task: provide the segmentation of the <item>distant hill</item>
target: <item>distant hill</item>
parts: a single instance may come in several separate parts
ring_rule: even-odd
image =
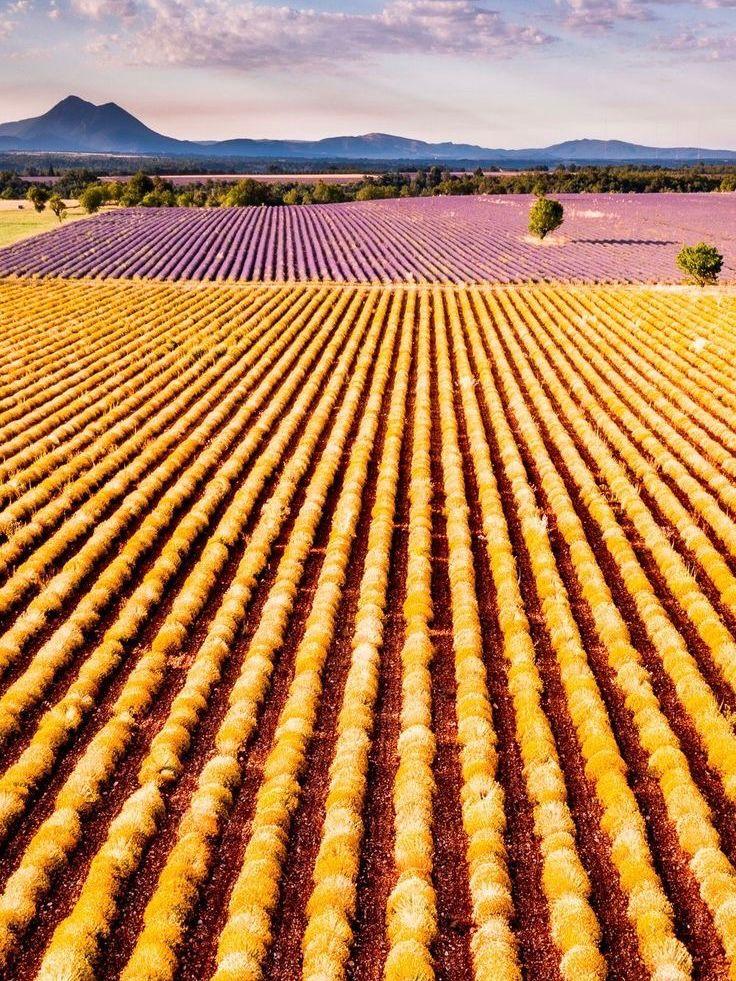
[[[74,96],[69,96],[41,116],[0,125],[0,148],[7,149],[88,152],[119,152],[124,151],[142,153],[176,152],[182,141],[171,139],[156,133],[114,102],[98,106]]]
[[[541,149],[509,152],[544,156],[545,160],[557,162],[578,162],[582,161],[611,162],[649,162],[655,160],[662,162],[719,161],[729,160],[736,162],[736,151],[706,149],[693,147],[664,148],[647,146],[616,140],[579,139],[565,142]]]
[[[335,137],[314,141],[235,139],[220,141],[195,141],[179,140],[157,133],[114,102],[97,106],[76,96],[68,96],[43,115],[0,125],[0,151],[43,151],[120,154],[163,154],[174,156],[293,159],[374,160],[423,163],[461,161],[516,165],[540,163],[639,163],[736,162],[736,151],[695,148],[656,148],[618,141],[583,139],[564,142],[549,147],[513,150],[447,142],[433,143],[380,133]]]

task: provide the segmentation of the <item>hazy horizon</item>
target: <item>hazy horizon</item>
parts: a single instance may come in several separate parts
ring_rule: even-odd
[[[514,0],[492,8],[477,0],[317,0],[312,6],[223,0],[0,0],[0,121],[39,115],[70,93],[96,103],[117,102],[155,130],[177,138],[216,140],[237,137],[314,139],[381,131],[435,142],[450,141],[511,148],[541,146],[582,137],[623,140],[657,146],[683,145],[736,150],[730,94],[736,62],[735,0]]]

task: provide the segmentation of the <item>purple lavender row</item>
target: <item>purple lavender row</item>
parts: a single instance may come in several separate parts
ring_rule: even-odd
[[[681,245],[704,240],[715,243],[725,256],[723,279],[736,281],[736,194],[589,195],[559,195],[565,207],[565,223],[544,245],[530,239],[526,230],[529,196],[442,197],[294,207],[213,209],[130,209],[114,211],[18,243],[0,251],[0,275],[220,280],[295,281],[299,280],[471,282],[476,281],[513,282],[543,280],[617,282],[677,282],[681,278],[673,260]]]

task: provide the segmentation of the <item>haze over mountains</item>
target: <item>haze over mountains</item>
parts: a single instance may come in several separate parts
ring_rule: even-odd
[[[379,133],[328,138],[315,141],[239,139],[212,142],[179,140],[157,133],[118,105],[112,102],[97,106],[76,96],[69,96],[41,116],[0,124],[0,151],[35,151],[122,154],[144,154],[193,157],[271,158],[285,160],[367,160],[429,162],[470,161],[514,165],[522,163],[597,163],[636,162],[643,163],[736,162],[736,151],[688,147],[658,148],[612,140],[573,140],[547,147],[512,150],[446,142],[432,143]]]

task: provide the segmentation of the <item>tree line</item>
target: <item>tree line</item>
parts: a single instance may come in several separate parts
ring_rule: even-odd
[[[312,182],[273,182],[244,178],[235,183],[211,179],[178,186],[162,177],[139,172],[126,180],[107,180],[88,170],[68,170],[55,183],[29,182],[13,172],[0,172],[0,198],[17,199],[32,195],[38,200],[55,196],[64,199],[79,199],[85,209],[92,212],[107,204],[159,207],[210,207],[326,203],[437,195],[591,193],[697,192],[736,191],[736,168],[687,168],[673,169],[626,166],[587,167],[573,166],[505,174],[476,171],[457,174],[435,166],[413,172],[395,171],[339,184],[323,180]]]

